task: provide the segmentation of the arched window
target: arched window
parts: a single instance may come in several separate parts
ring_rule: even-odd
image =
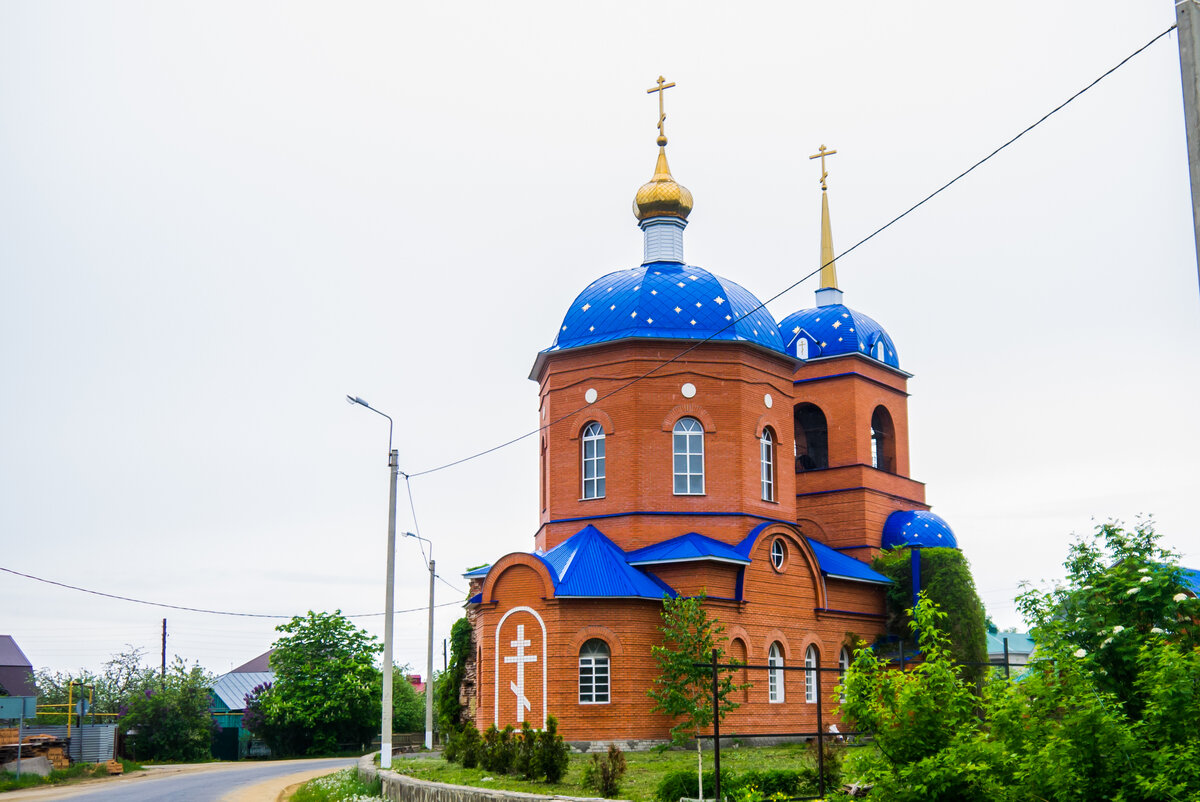
[[[762,499],[768,501],[775,501],[775,445],[772,433],[769,428],[764,427],[760,439],[760,455]]]
[[[704,493],[704,437],[702,425],[695,418],[683,417],[675,424],[673,430],[673,457],[674,493],[678,495],[700,495]]]
[[[796,472],[829,467],[828,442],[828,427],[825,415],[820,408],[810,403],[801,403],[794,408],[794,422],[796,449]]]
[[[598,638],[593,638],[584,643],[579,652],[579,703],[584,704],[597,704],[608,703],[610,699],[610,651],[606,642]]]
[[[885,342],[881,336],[876,342],[872,352],[873,357],[879,361],[884,362],[886,353]]]
[[[886,408],[881,405],[876,407],[873,413],[871,421],[871,449],[872,467],[884,471],[894,473],[896,469],[895,464],[895,441],[894,428],[891,417]]]
[[[785,701],[784,682],[784,661],[782,648],[778,642],[773,642],[770,647],[768,655],[768,664],[769,668],[768,681],[769,703],[781,703]]]
[[[605,434],[600,424],[594,421],[587,424],[582,433],[582,499],[604,498],[605,494],[605,452]]]
[[[810,703],[817,703],[817,672],[814,670],[805,671],[805,702]],[[815,645],[811,645],[806,649],[805,656],[805,665],[806,669],[816,669],[818,666],[818,651]]]

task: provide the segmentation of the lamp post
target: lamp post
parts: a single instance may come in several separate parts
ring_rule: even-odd
[[[356,396],[346,395],[347,402],[362,406],[386,418],[389,423],[389,438],[388,443],[389,455],[390,483],[386,574],[382,700],[381,743],[380,766],[384,769],[390,768],[392,756],[392,714],[393,678],[392,673],[394,597],[395,537],[396,503],[398,474],[398,451],[392,448],[393,421],[391,417],[372,407],[364,400]]]
[[[410,532],[405,532],[403,536],[415,538],[429,544],[430,553],[428,566],[430,578],[429,590],[428,625],[427,658],[427,671],[425,687],[426,702],[425,707],[425,746],[428,750],[433,748],[433,649],[434,603],[435,562],[432,553],[432,541]]]

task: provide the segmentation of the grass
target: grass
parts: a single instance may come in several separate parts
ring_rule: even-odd
[[[60,770],[52,770],[46,778],[24,770],[19,780],[14,773],[0,771],[0,792],[49,785],[68,784],[94,778],[108,776],[105,764],[76,763],[68,768]],[[121,759],[125,774],[143,769],[140,764]]]
[[[365,802],[382,799],[381,792],[381,784],[377,781],[372,784],[364,783],[359,779],[356,769],[351,768],[339,771],[329,775],[315,779],[304,784],[289,797],[289,802]]]
[[[583,766],[592,760],[591,754],[574,754],[570,755],[570,766],[564,779],[556,784],[528,781],[505,775],[498,776],[480,769],[466,769],[437,757],[408,757],[392,761],[392,770],[412,777],[442,783],[536,793],[591,797],[597,794],[582,783]],[[669,750],[660,752],[625,752],[627,770],[621,783],[619,798],[639,802],[649,802],[655,798],[655,790],[665,774],[681,770],[696,771],[696,752],[687,750]],[[721,753],[722,771],[740,772],[776,769],[792,769],[811,764],[811,753],[807,745],[798,743],[771,747],[725,747]],[[713,752],[704,751],[704,768],[706,772],[713,768]]]

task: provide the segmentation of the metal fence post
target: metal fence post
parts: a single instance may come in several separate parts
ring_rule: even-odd
[[[717,649],[713,647],[711,657],[712,657],[713,723],[714,753],[714,770],[715,798],[717,802],[721,802],[720,753],[720,729],[719,684],[718,665],[717,663],[718,653]]]
[[[1003,638],[1005,675],[1006,679],[1010,678],[1010,669],[1009,665],[1010,661],[1009,646],[1009,642],[1007,637]]]
[[[818,754],[817,758],[818,770],[818,794],[823,798],[825,794],[824,753],[823,701],[822,691],[821,674],[819,663],[819,652],[818,655],[818,665],[809,670],[814,671],[816,675],[817,727],[817,742]]]

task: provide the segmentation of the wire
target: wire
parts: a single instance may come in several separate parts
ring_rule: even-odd
[[[408,498],[409,499],[416,539],[418,539],[419,547],[427,570],[432,552],[432,545],[431,543],[430,557],[425,557],[424,540],[420,536],[420,531],[415,510],[415,505],[412,492],[410,478],[409,474],[404,474]]]
[[[296,616],[290,615],[251,613],[223,611],[155,602],[88,589],[36,576],[0,566],[0,571],[33,580],[67,589],[107,598],[150,606],[206,614],[248,618],[271,619],[290,619]],[[347,618],[358,618],[382,616],[386,613],[378,612],[355,614],[343,614]],[[401,614],[427,611],[428,606],[401,610],[395,610],[393,614]],[[438,608],[457,605],[461,605],[461,602],[447,602],[434,606]]]
[[[1177,25],[1173,24],[1044,115],[972,165],[897,216],[831,259],[747,312],[743,317],[757,311],[791,291],[826,267],[854,251],[916,210],[987,162],[1085,93],[1175,29]],[[591,402],[530,431],[484,450],[439,466],[405,475],[406,479],[435,473],[484,456],[507,447],[548,429],[567,419],[571,418],[597,402]],[[599,402],[627,389],[680,359],[740,322],[739,318],[729,322],[703,339],[696,342],[671,358],[598,398]]]

